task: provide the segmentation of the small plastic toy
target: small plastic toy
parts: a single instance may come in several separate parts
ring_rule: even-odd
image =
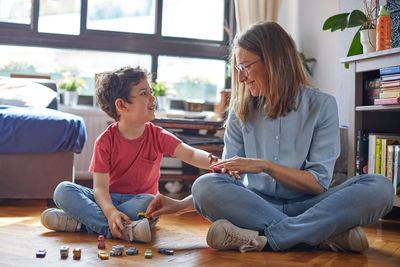
[[[79,248],[74,248],[73,253],[73,259],[76,260],[80,260],[81,256],[81,249]]]
[[[129,255],[134,255],[138,254],[138,249],[134,247],[130,247],[130,248],[126,250],[126,254]]]
[[[45,249],[40,249],[36,251],[36,257],[39,258],[44,258],[46,256],[47,250]]]
[[[60,255],[62,259],[64,259],[68,257],[69,253],[69,246],[61,246],[60,251]]]
[[[105,249],[105,242],[104,237],[103,235],[99,235],[98,238],[98,249]]]
[[[158,253],[168,255],[172,255],[174,254],[174,250],[164,249],[165,248],[160,248],[158,251]]]
[[[121,256],[123,254],[124,250],[124,245],[116,245],[114,246],[113,246],[111,251],[110,252],[110,256]]]
[[[144,255],[145,258],[152,258],[152,250],[150,249],[146,249]]]
[[[106,251],[102,250],[99,250],[98,253],[98,257],[103,260],[105,260],[109,259],[109,255]]]
[[[139,219],[141,219],[145,218],[151,221],[153,220],[152,217],[151,217],[144,213],[138,213],[137,215]]]

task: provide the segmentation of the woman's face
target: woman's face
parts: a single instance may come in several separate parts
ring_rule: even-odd
[[[236,63],[236,68],[238,71],[238,78],[239,82],[244,83],[250,91],[252,96],[258,96],[262,95],[266,88],[267,83],[266,79],[266,68],[260,57],[253,53],[247,50],[240,47],[237,47],[235,51]]]

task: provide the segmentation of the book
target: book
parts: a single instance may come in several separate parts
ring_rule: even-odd
[[[375,145],[375,169],[374,173],[379,174],[381,174],[381,153],[382,139],[380,138],[376,138]]]
[[[379,80],[384,81],[399,80],[400,78],[400,73],[395,74],[385,75],[384,75],[379,78],[381,79]]]
[[[357,130],[356,141],[356,167],[355,169],[356,175],[365,174],[369,173],[368,172],[368,132],[367,132],[363,130]]]
[[[390,97],[392,98],[388,98],[376,99],[374,101],[374,105],[386,105],[399,104],[400,102],[400,97]]]
[[[386,169],[387,171],[386,175],[391,182],[393,182],[393,161],[394,149],[394,145],[388,145],[387,150],[387,165]]]
[[[380,173],[385,176],[387,176],[387,171],[388,171],[387,167],[388,149],[388,148],[390,145],[399,144],[399,140],[395,139],[390,139],[382,138],[381,151],[381,171]]]
[[[376,138],[376,134],[370,133],[368,139],[369,139],[368,148],[368,174],[372,174],[375,173],[375,156]]]
[[[393,181],[394,193],[396,196],[397,192],[397,187],[399,179],[400,172],[399,167],[400,169],[400,149],[400,145],[395,145],[394,148],[394,152],[393,174]]]
[[[399,98],[400,96],[400,91],[393,91],[391,92],[383,92],[379,93],[379,97],[380,99],[387,98]]]
[[[386,88],[399,87],[400,85],[400,80],[393,80],[391,81],[381,81],[381,88]]]
[[[368,133],[368,173],[371,174],[376,173],[380,174],[380,170],[379,172],[375,169],[376,161],[376,157],[379,157],[379,167],[381,164],[380,160],[381,158],[381,153],[379,149],[379,155],[376,154],[377,146],[377,139],[383,139],[392,140],[388,143],[393,144],[400,144],[400,134],[390,133]],[[380,148],[381,150],[381,142],[380,144]]]
[[[400,64],[399,66],[395,66],[389,67],[380,68],[380,73],[381,77],[383,75],[387,75],[400,73]]]
[[[381,78],[371,78],[369,79],[365,79],[364,82],[364,90],[378,89],[380,88]]]

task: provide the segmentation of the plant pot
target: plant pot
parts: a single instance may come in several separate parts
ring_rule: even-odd
[[[170,99],[166,96],[157,96],[157,109],[160,111],[168,111],[170,108]]]
[[[364,30],[361,30],[360,33],[360,40],[363,47],[363,53],[375,52],[376,50],[376,30],[374,29],[368,29]]]
[[[64,105],[69,106],[76,106],[78,102],[78,92],[74,91],[66,91],[63,93],[63,97]]]

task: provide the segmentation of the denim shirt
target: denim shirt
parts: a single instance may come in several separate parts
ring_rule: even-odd
[[[273,119],[266,116],[264,112],[260,112],[243,125],[232,108],[227,121],[224,139],[225,146],[223,153],[224,159],[236,156],[250,158],[265,159],[294,169],[309,171],[320,185],[326,190],[329,186],[332,178],[335,162],[340,153],[340,138],[337,105],[334,97],[311,87],[305,87],[297,111],[291,111],[286,116]],[[243,182],[249,189],[279,199],[293,199],[302,197],[307,194],[289,188],[278,182],[271,176],[265,173],[243,175]]]

